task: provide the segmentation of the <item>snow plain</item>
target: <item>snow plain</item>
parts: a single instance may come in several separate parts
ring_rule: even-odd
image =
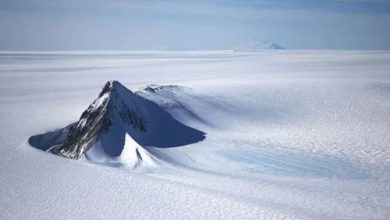
[[[307,51],[293,50],[288,51],[267,51],[255,53],[237,53],[230,51],[168,51],[52,52],[48,53],[16,52],[1,52],[0,57],[0,219],[390,219],[390,51]],[[206,133],[206,139],[193,145],[151,150],[162,162],[150,169],[133,170],[124,168],[116,168],[63,158],[32,148],[27,141],[30,136],[62,128],[78,120],[81,114],[96,97],[105,83],[113,78],[140,95],[157,103],[179,121]],[[148,84],[179,85],[153,93],[141,89]]]

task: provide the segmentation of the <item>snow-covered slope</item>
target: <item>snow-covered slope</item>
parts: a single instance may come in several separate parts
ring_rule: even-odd
[[[187,51],[174,52],[100,53],[0,54],[0,174],[2,181],[0,188],[0,219],[322,219],[390,219],[390,134],[390,75],[390,51],[288,51],[269,50],[258,53],[245,53],[222,51],[205,52]],[[96,106],[104,106],[106,96],[112,97],[114,108],[103,108],[110,120],[120,132],[120,143],[113,148],[93,139],[84,159],[74,160],[54,155],[31,147],[28,142],[42,149],[63,144],[73,128],[85,135],[81,128],[89,128],[95,121],[91,114],[100,112]],[[181,137],[175,128],[187,128],[190,133],[208,134],[202,141],[178,144],[171,147],[159,146],[160,141],[149,139],[150,124],[157,127],[153,137],[170,136],[169,141]],[[133,110],[139,119],[145,122],[145,132],[126,124],[120,116],[121,109]],[[112,94],[107,88],[85,114],[80,115],[96,97],[106,82],[114,78],[122,83]],[[105,134],[118,134],[109,129],[94,137],[103,138]],[[119,167],[98,166],[85,161]],[[171,129],[158,122],[169,122]],[[117,149],[117,154],[109,154],[111,149]]]

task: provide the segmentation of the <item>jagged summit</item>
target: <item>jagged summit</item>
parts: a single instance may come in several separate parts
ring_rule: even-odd
[[[98,140],[98,135],[105,134],[114,126],[123,126],[131,127],[133,132],[145,132],[146,130],[145,122],[141,118],[141,113],[136,111],[137,106],[135,98],[135,94],[130,91],[117,81],[108,81],[105,85],[100,93],[98,98],[83,112],[76,126],[71,128],[67,138],[64,143],[54,150],[54,152],[63,156],[75,159],[77,159],[92,146],[93,142]],[[119,156],[121,152],[121,149],[116,147],[110,147],[107,151],[113,156]]]
[[[58,155],[73,159],[78,159],[85,155],[87,159],[99,163],[120,164],[124,163],[137,168],[140,162],[150,161],[155,161],[154,156],[147,151],[149,147],[161,148],[174,147],[189,144],[203,140],[206,136],[203,132],[196,130],[181,123],[175,119],[161,107],[155,103],[131,91],[117,81],[113,80],[106,83],[98,96],[81,115],[78,121],[58,132],[63,135],[56,134],[55,146],[50,147],[50,151]],[[29,142],[34,145],[33,141],[43,137],[32,137]],[[45,136],[44,141],[52,138]],[[63,137],[61,141],[58,137]],[[45,144],[46,147],[51,144]]]
[[[128,92],[132,94],[132,91],[129,90],[119,82],[115,80],[111,80],[107,82],[106,83],[103,88],[99,95],[99,97],[101,97],[105,94],[111,94],[113,92],[115,93]]]

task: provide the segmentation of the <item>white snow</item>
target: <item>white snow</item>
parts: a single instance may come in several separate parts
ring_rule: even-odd
[[[151,167],[156,167],[156,162],[152,155],[146,150],[132,139],[127,133],[125,136],[125,143],[121,155],[117,157],[113,157],[104,152],[104,151],[100,145],[101,143],[97,143],[91,148],[86,152],[85,156],[90,162],[116,167],[125,167],[129,168],[134,169],[140,166],[147,169]]]
[[[234,53],[230,51],[120,51],[100,52],[0,53],[0,152],[2,156],[0,162],[0,219],[390,219],[390,51],[371,51],[293,50],[288,51],[264,51],[256,53]],[[171,85],[153,92],[146,90],[136,93],[159,104],[178,121],[206,133],[206,139],[190,145],[166,148],[149,147],[144,150],[130,137],[126,137],[124,150],[119,158],[111,158],[112,167],[88,163],[84,160],[70,160],[35,149],[26,142],[30,136],[62,128],[78,120],[80,115],[97,96],[105,82],[114,79],[134,91],[149,84]],[[86,154],[98,164],[100,158],[108,158],[98,147]],[[139,161],[135,153],[137,149],[144,159],[142,163],[147,169],[132,170]],[[64,138],[62,133],[52,133],[60,139]]]

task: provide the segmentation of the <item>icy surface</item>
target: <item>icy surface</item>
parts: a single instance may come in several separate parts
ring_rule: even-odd
[[[2,181],[0,188],[0,219],[246,219],[390,219],[390,51],[265,51],[257,53],[234,53],[230,51],[185,51],[175,52],[153,51],[132,52],[22,53],[0,53],[0,173]],[[34,143],[61,142],[66,138],[64,127],[78,121],[80,115],[97,96],[105,82],[114,78],[140,96],[155,103],[169,113],[177,121],[206,133],[207,137],[204,141],[182,146],[166,148],[152,147],[145,151],[129,136],[124,136],[123,154],[107,162],[116,165],[118,160],[139,166],[138,150],[148,168],[134,170],[125,166],[110,167],[87,163],[84,159],[72,160],[56,156],[31,147],[27,141],[32,135]],[[96,161],[109,158],[96,147],[88,156]],[[48,140],[33,135],[51,131]],[[49,147],[43,143],[41,150]],[[87,121],[79,121],[81,127]]]

